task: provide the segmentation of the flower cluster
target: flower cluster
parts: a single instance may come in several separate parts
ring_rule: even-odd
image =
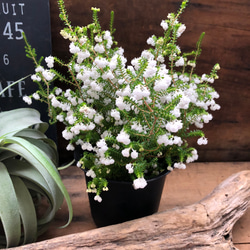
[[[188,146],[188,139],[196,136],[198,145],[207,144],[207,139],[202,130],[204,124],[212,120],[212,116],[209,112],[221,108],[214,100],[220,96],[211,85],[217,77],[218,63],[213,67],[210,74],[204,74],[200,76],[194,73],[197,63],[197,59],[201,52],[201,43],[204,33],[200,37],[195,50],[189,53],[182,53],[181,49],[177,44],[177,40],[185,30],[186,26],[179,22],[179,17],[185,8],[188,1],[183,1],[179,10],[176,14],[170,13],[166,20],[161,21],[163,36],[158,37],[153,35],[146,41],[150,48],[142,51],[140,56],[128,63],[123,50],[113,38],[113,12],[111,12],[111,21],[110,30],[102,31],[98,18],[99,9],[93,8],[93,23],[83,27],[72,27],[68,19],[63,0],[59,0],[61,12],[60,16],[66,25],[65,29],[61,31],[61,35],[70,41],[69,50],[72,56],[67,65],[57,57],[47,56],[45,60],[47,67],[43,66],[36,58],[35,52],[28,43],[26,38],[26,51],[29,57],[33,59],[36,64],[36,69],[32,79],[39,85],[39,90],[31,96],[23,98],[26,102],[31,103],[31,98],[38,99],[47,103],[52,121],[59,121],[66,125],[62,135],[69,143],[66,150],[73,150],[77,147],[82,149],[82,158],[78,160],[77,166],[86,169],[86,175],[92,178],[88,185],[87,191],[96,193],[95,200],[101,201],[101,192],[108,189],[108,179],[127,180],[133,182],[134,189],[143,188],[147,185],[146,179],[177,168],[186,169],[186,164],[198,159],[198,154],[195,148]],[[65,90],[59,87],[51,88],[52,82],[56,79],[71,87]],[[67,68],[68,73],[65,77],[54,68],[55,63]]]

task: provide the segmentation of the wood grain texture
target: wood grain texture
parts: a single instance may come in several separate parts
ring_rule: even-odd
[[[210,193],[220,183],[230,176],[238,172],[246,170],[250,170],[250,163],[246,162],[219,163],[195,163],[189,164],[186,170],[174,170],[171,174],[167,175],[165,184],[159,209],[159,212],[178,207],[187,206],[197,202]],[[73,221],[67,228],[59,229],[58,227],[63,225],[67,220],[67,208],[65,203],[61,210],[56,215],[55,220],[47,232],[39,238],[40,241],[74,233],[83,232],[96,228],[91,216],[86,191],[86,187],[83,172],[79,169],[75,167],[71,167],[61,172],[64,182],[70,194],[73,203],[74,215]],[[246,214],[235,224],[233,231],[233,243],[238,244],[236,248],[244,250],[244,245],[247,245],[250,249],[250,210],[248,210]]]
[[[222,109],[213,113],[214,117],[213,121],[205,126],[205,131],[209,141],[209,145],[199,147],[200,161],[250,161],[250,155],[250,118],[248,110],[250,105],[249,63],[250,53],[250,0],[207,1],[199,0],[191,0],[180,21],[187,25],[187,29],[179,41],[182,51],[188,51],[194,48],[201,32],[206,31],[202,46],[202,52],[197,69],[197,73],[209,73],[212,67],[216,62],[220,63],[222,69],[219,73],[220,79],[215,82],[214,86],[221,96],[218,101]],[[168,12],[175,12],[179,7],[181,0],[156,0],[152,1],[146,0],[125,0],[121,1],[113,0],[64,0],[73,25],[86,25],[91,22],[91,6],[101,8],[100,18],[103,28],[107,29],[109,25],[109,15],[111,10],[115,11],[115,25],[116,30],[115,37],[120,46],[124,47],[129,62],[134,57],[139,57],[141,50],[147,48],[145,40],[153,34],[160,35],[162,31],[160,25],[161,20],[166,18]],[[64,26],[58,17],[57,1],[51,1],[51,14],[52,36],[53,54],[67,59],[68,42],[59,36],[60,29]],[[70,156],[65,151],[65,142],[59,137],[61,157],[66,158]]]
[[[21,247],[18,249],[79,249],[145,249],[146,246],[149,249],[231,249],[235,249],[232,242],[232,228],[235,222],[243,215],[250,204],[250,170],[245,170],[231,176],[224,181],[202,200],[194,204],[171,209],[147,217],[124,223],[61,237],[46,241]],[[243,245],[238,243],[237,247]]]

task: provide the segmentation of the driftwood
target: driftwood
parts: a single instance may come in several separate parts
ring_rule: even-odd
[[[199,202],[185,207],[180,207],[135,220],[119,224],[56,238],[24,246],[18,248],[19,250],[38,249],[123,249],[135,250],[143,249],[200,249],[204,250],[237,249],[233,246],[232,239],[232,229],[235,223],[246,211],[250,204],[250,171],[243,171],[233,175],[220,184],[212,193]]]

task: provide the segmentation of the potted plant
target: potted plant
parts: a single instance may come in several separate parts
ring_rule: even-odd
[[[65,197],[69,210],[69,221],[65,226],[69,224],[72,218],[72,207],[69,195],[61,179],[57,169],[58,165],[58,156],[56,144],[44,134],[48,128],[48,124],[41,121],[39,112],[33,109],[27,108],[21,108],[8,111],[0,112],[0,210],[0,247],[11,247],[34,242],[38,236],[46,230],[53,219],[57,211],[61,206]]]
[[[27,56],[34,60],[36,70],[31,79],[39,85],[39,90],[31,96],[26,96],[24,101],[31,103],[33,98],[47,103],[51,122],[61,121],[65,126],[62,136],[69,142],[66,150],[74,150],[80,147],[82,152],[77,162],[77,166],[85,170],[88,179],[87,191],[99,205],[102,212],[101,217],[108,217],[101,204],[105,203],[106,195],[116,188],[111,187],[111,180],[118,182],[129,182],[129,186],[136,190],[137,196],[142,196],[141,190],[146,190],[146,197],[152,192],[147,189],[151,179],[177,168],[185,169],[187,163],[197,160],[198,156],[196,149],[188,144],[189,138],[198,137],[197,144],[207,144],[207,139],[202,129],[204,124],[213,119],[210,110],[214,111],[221,107],[214,100],[220,96],[211,85],[218,76],[219,64],[215,64],[209,74],[197,75],[195,71],[197,59],[201,52],[201,43],[205,33],[202,33],[194,50],[188,53],[183,53],[176,42],[187,27],[179,21],[180,16],[186,7],[188,1],[183,1],[178,12],[169,14],[166,20],[162,20],[163,35],[159,37],[153,35],[146,41],[151,47],[142,51],[141,55],[127,64],[123,49],[119,47],[113,37],[114,31],[113,25],[114,13],[111,12],[110,30],[102,30],[98,18],[99,9],[93,8],[93,22],[84,27],[77,26],[73,27],[69,21],[63,0],[59,0],[60,16],[66,27],[61,31],[61,35],[69,41],[69,50],[72,56],[67,63],[56,57],[50,56],[44,58],[48,66],[41,66],[41,60],[37,60],[35,51],[30,45],[25,36]],[[58,87],[51,89],[50,85],[55,79],[69,86],[65,91]],[[64,67],[69,71],[65,76],[55,69],[54,64]],[[128,210],[128,203],[137,204],[130,200],[126,205],[119,203],[119,210],[123,207]],[[118,192],[118,196],[111,199],[116,200],[120,197],[124,200],[124,193]],[[111,211],[110,217],[114,217],[115,210],[109,207]],[[143,209],[149,205],[141,205]],[[132,204],[131,210],[135,210]]]

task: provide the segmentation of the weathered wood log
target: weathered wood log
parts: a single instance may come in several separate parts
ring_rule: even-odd
[[[250,204],[250,171],[246,170],[233,175],[220,184],[212,193],[197,203],[188,206],[176,208],[135,220],[119,224],[56,238],[24,246],[18,248],[19,250],[40,249],[130,249],[178,249],[200,249],[204,250],[237,249],[233,246],[232,239],[232,229],[235,223],[246,211]]]

